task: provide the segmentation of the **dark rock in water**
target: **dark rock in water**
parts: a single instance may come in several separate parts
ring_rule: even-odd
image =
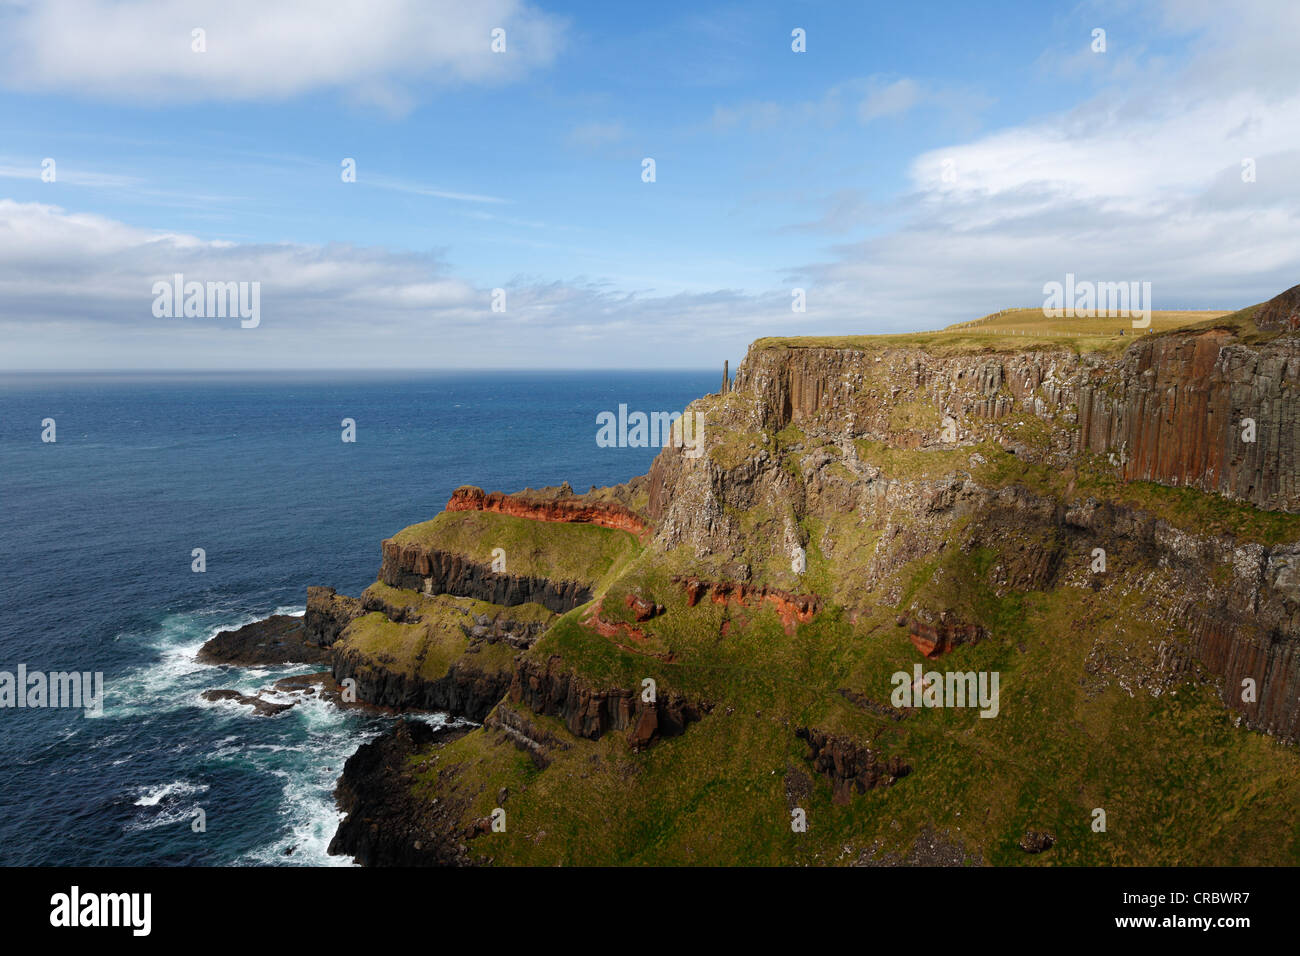
[[[306,698],[319,697],[342,709],[353,709],[358,708],[376,712],[395,713],[396,709],[378,704],[373,704],[360,700],[343,700],[342,689],[329,670],[320,672],[294,675],[277,680],[273,686],[275,691],[285,693],[298,694]]]
[[[280,665],[293,663],[328,664],[332,661],[330,651],[308,641],[302,618],[285,615],[274,615],[263,620],[254,622],[232,631],[222,631],[202,646],[197,656],[200,662],[210,664],[230,664],[240,666]]]
[[[259,716],[273,716],[293,707],[295,703],[277,703],[261,699],[260,697],[245,695],[233,689],[211,689],[203,692],[201,696],[206,700],[211,701],[232,700],[240,704],[251,706]]]
[[[1052,847],[1055,842],[1055,837],[1050,832],[1031,830],[1027,831],[1018,844],[1023,851],[1033,854],[1040,853]]]
[[[400,866],[423,865],[460,866],[472,864],[458,821],[464,806],[451,797],[431,802],[414,794],[409,758],[437,744],[448,742],[469,731],[467,727],[433,728],[423,721],[402,720],[389,732],[362,746],[348,759],[334,794],[339,808],[347,814],[330,843],[329,854],[350,856],[364,866]]]

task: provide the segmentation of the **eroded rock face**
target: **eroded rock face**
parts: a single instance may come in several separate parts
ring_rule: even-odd
[[[228,664],[246,667],[301,663],[314,664],[329,663],[330,653],[310,638],[303,618],[286,615],[274,615],[231,631],[221,631],[202,646],[196,657],[200,662],[210,664]]]
[[[641,535],[649,532],[650,528],[646,521],[626,507],[613,502],[591,501],[576,497],[571,500],[566,498],[538,499],[498,492],[487,493],[475,486],[463,486],[455,491],[445,507],[449,512],[473,510],[493,512],[540,521],[588,523]]]
[[[471,598],[499,605],[510,606],[531,602],[539,603],[556,613],[563,613],[589,601],[592,595],[589,586],[573,581],[554,581],[544,578],[495,572],[487,565],[475,562],[462,555],[413,544],[403,546],[391,538],[382,542],[382,561],[378,579],[389,586],[435,594],[442,593]]]
[[[357,698],[370,704],[404,710],[443,711],[475,721],[482,721],[509,688],[511,679],[510,671],[486,670],[463,658],[453,663],[446,674],[436,679],[427,679],[388,666],[341,644],[334,652],[333,677],[340,684],[350,678],[355,680]]]
[[[1142,338],[1127,351],[1118,366],[1081,383],[1077,392],[1081,451],[1116,454],[1121,461],[1123,477],[1191,487],[1246,501],[1263,508],[1300,512],[1300,339],[1283,338],[1258,346],[1237,345],[1231,331],[1215,330]],[[1255,422],[1254,441],[1245,440],[1247,418]]]
[[[957,445],[1002,438],[1004,424],[1037,418],[1054,426],[1046,448],[1015,444],[1017,453],[1048,464],[1065,464],[1082,454],[1114,455],[1121,477],[1198,488],[1273,509],[1300,512],[1300,339],[1290,334],[1256,345],[1243,344],[1228,328],[1140,336],[1121,356],[1079,355],[1054,346],[1023,353],[939,356],[916,349],[752,348],[737,375],[735,390],[756,398],[747,427],[776,431],[790,424],[825,428],[841,435],[883,442],[897,449],[941,446],[940,416],[953,420]],[[1263,328],[1295,330],[1299,294],[1294,288],[1260,307],[1255,319]],[[911,405],[935,409],[934,421],[925,427],[895,421],[895,410]],[[651,484],[651,516],[667,516],[667,499]],[[1255,441],[1243,441],[1244,419],[1256,421]],[[666,466],[680,464],[675,456],[660,455]],[[659,486],[668,477],[660,469]]]
[[[331,587],[309,586],[307,590],[307,602],[304,624],[307,639],[322,647],[328,647],[336,641],[349,623],[364,612],[359,599],[339,594]]]
[[[957,620],[946,610],[935,616],[922,613],[907,615],[905,620],[910,640],[925,657],[936,658],[958,646],[977,643],[989,635],[983,625]]]
[[[877,786],[888,786],[910,773],[911,767],[898,757],[888,757],[873,750],[865,744],[844,736],[834,735],[812,728],[798,728],[795,735],[807,743],[810,749],[809,760],[816,771],[826,776],[831,782],[834,802],[841,805],[849,803],[853,792],[862,793]]]
[[[717,605],[730,603],[740,606],[755,606],[765,601],[774,605],[787,633],[793,634],[795,623],[809,623],[822,607],[822,599],[814,594],[796,594],[780,589],[734,581],[707,581],[694,577],[675,577],[673,582],[682,584],[686,592],[688,607],[693,607],[706,597]]]
[[[708,705],[690,701],[680,695],[659,695],[654,703],[643,702],[639,692],[620,688],[594,689],[564,666],[560,658],[553,656],[544,662],[517,658],[514,676],[509,689],[509,701],[524,704],[536,713],[560,718],[575,736],[593,740],[612,730],[629,730],[628,741],[633,748],[645,747],[655,738],[676,736],[684,732],[689,723],[699,719],[708,709]]]
[[[469,834],[460,829],[461,802],[446,796],[434,801],[421,798],[413,789],[414,781],[409,765],[410,758],[464,734],[468,728],[432,728],[425,722],[402,720],[391,731],[360,747],[347,761],[334,794],[338,805],[345,814],[329,846],[329,854],[349,856],[365,866],[466,866],[479,862],[468,850]]]
[[[1300,330],[1300,285],[1296,285],[1258,308],[1253,318],[1257,327],[1263,331],[1293,331]]]

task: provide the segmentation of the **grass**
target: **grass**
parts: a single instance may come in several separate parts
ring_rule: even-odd
[[[769,337],[754,341],[753,349],[789,348],[794,349],[823,348],[873,351],[891,348],[920,348],[938,356],[980,351],[1009,352],[1054,348],[1066,349],[1078,353],[1118,354],[1133,343],[1137,337],[1193,327],[1213,327],[1226,317],[1246,330],[1247,315],[1215,311],[1152,311],[1150,327],[1135,330],[1129,318],[1049,318],[1039,309],[1010,309],[967,323],[962,323],[931,332],[870,335]]]
[[[508,671],[517,652],[506,642],[471,642],[461,627],[472,627],[475,616],[484,615],[492,619],[503,616],[516,620],[545,620],[553,615],[540,605],[528,604],[508,608],[471,599],[444,595],[426,597],[414,591],[397,589],[376,583],[367,590],[369,594],[380,597],[393,608],[412,607],[422,616],[418,623],[395,623],[382,611],[374,611],[353,620],[339,638],[343,650],[361,655],[373,667],[426,680],[436,680],[447,675],[453,664],[469,657],[477,668],[490,671]]]
[[[386,615],[391,618],[404,609],[421,616],[423,622],[445,627],[461,622],[467,617],[485,616],[492,619],[502,618],[523,623],[546,623],[556,615],[543,605],[533,602],[510,606],[498,605],[470,598],[441,594],[429,596],[417,591],[392,587],[379,580],[366,588],[362,598],[384,603]]]
[[[545,578],[556,581],[575,581],[592,587],[620,568],[641,550],[637,538],[628,532],[584,523],[545,522],[489,512],[444,512],[431,520],[405,528],[392,538],[401,545],[414,544],[464,555],[483,564],[491,564],[497,547],[505,551],[506,573]]]
[[[672,665],[618,652],[567,615],[534,651],[556,654],[600,687],[654,675],[662,688],[709,696],[713,712],[680,736],[633,755],[616,732],[593,742],[572,737],[558,720],[529,715],[530,720],[567,744],[541,772],[495,730],[479,730],[413,763],[429,796],[450,785],[471,801],[467,819],[491,813],[499,786],[510,788],[508,833],[482,836],[471,847],[504,864],[785,864],[845,862],[873,847],[903,853],[926,827],[983,852],[987,863],[1025,865],[1295,864],[1300,861],[1300,836],[1290,810],[1300,798],[1300,758],[1267,738],[1237,729],[1207,686],[1185,679],[1160,696],[1126,693],[1111,675],[1090,676],[1087,661],[1099,640],[1118,658],[1153,658],[1156,635],[1139,592],[1125,595],[1074,588],[1002,599],[979,595],[996,626],[994,636],[981,645],[959,648],[933,668],[1000,672],[1000,715],[987,720],[971,709],[921,710],[896,723],[848,704],[837,690],[845,685],[875,700],[888,701],[893,671],[909,672],[920,658],[886,608],[856,626],[832,613],[786,637],[772,613],[757,609],[721,642],[716,628],[727,611],[706,603],[690,610],[668,591],[654,594],[670,606],[657,629],[679,657]],[[806,724],[853,735],[909,762],[913,772],[893,786],[854,796],[847,807],[832,803],[829,783],[811,772],[793,729]],[[811,791],[798,802],[808,813],[809,833],[791,834],[786,786],[811,777]],[[1059,845],[1047,855],[1027,856],[1015,844],[1030,826],[1055,833]],[[975,552],[951,559],[977,578],[992,556]],[[1106,810],[1107,833],[1092,832],[1093,809]],[[456,767],[452,785],[435,774]],[[657,581],[648,568],[643,590]]]

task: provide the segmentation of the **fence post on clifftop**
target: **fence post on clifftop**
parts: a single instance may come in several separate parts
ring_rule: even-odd
[[[722,386],[720,394],[727,394],[729,391],[729,360],[724,360],[724,368],[722,382]]]

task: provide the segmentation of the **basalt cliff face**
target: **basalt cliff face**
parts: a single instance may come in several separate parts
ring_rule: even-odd
[[[825,863],[926,858],[917,848],[937,841],[990,863],[1300,862],[1300,839],[1288,822],[1300,795],[1300,382],[1300,288],[1218,322],[1084,348],[1066,338],[1024,344],[957,336],[827,343],[765,340],[753,345],[731,388],[691,405],[705,420],[702,455],[666,447],[643,479],[580,496],[567,487],[513,495],[458,489],[443,516],[384,542],[378,583],[358,600],[313,588],[304,632],[333,649],[336,679],[354,678],[361,698],[390,706],[444,709],[483,725],[447,742],[402,736],[350,764],[339,787],[347,819],[333,848],[369,863]],[[964,686],[951,675],[1001,675],[998,706],[922,691]],[[529,560],[493,571],[492,546]],[[1090,824],[1098,806],[1115,822],[1104,840]],[[1054,834],[1025,849],[1026,832]]]
[[[913,349],[755,349],[737,374],[736,389],[760,397],[751,410],[751,426],[776,432],[792,424],[839,437],[872,439],[901,449],[943,445],[943,421],[924,416],[900,419],[897,409],[922,404],[951,421],[953,445],[970,445],[989,438],[1035,460],[1059,466],[1090,452],[1117,458],[1121,478],[1192,487],[1272,509],[1300,512],[1300,341],[1292,335],[1249,346],[1227,328],[1186,333],[1143,337],[1117,358],[1076,354],[1064,348],[1045,348],[1021,354],[934,356]],[[1042,445],[1009,439],[1006,423],[1027,416],[1059,426]],[[666,510],[667,499],[657,495],[655,511]],[[1253,420],[1252,441],[1242,438]]]

